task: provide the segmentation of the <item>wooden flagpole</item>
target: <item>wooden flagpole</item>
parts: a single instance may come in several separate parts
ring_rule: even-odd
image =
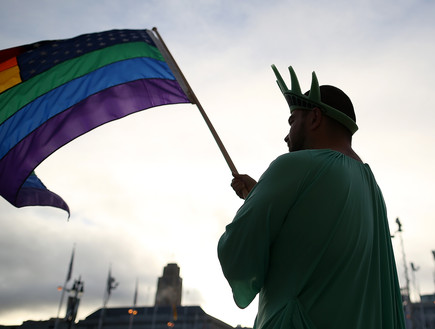
[[[236,168],[217,133],[208,117],[199,101],[183,74],[160,35],[156,27],[151,30],[157,34],[157,39],[151,32],[150,34],[167,62],[177,80],[192,103],[196,104],[201,114],[213,136],[227,163],[232,173],[239,174]]]

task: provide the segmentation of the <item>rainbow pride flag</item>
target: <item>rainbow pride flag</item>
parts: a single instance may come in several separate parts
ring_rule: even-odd
[[[183,82],[174,78],[179,75],[174,70],[159,41],[151,30],[112,30],[98,33],[87,34],[64,40],[43,41],[0,51],[0,195],[16,207],[38,205],[58,207],[69,212],[67,204],[56,194],[48,190],[36,176],[33,171],[46,157],[73,139],[103,124],[123,117],[135,112],[161,105],[191,102],[187,96],[188,92]]]

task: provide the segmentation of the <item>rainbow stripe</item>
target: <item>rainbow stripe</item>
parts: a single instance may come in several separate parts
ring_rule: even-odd
[[[64,40],[45,41],[0,51],[0,194],[12,204],[18,207],[29,205],[50,205],[64,209],[66,205],[59,197],[59,204],[55,200],[43,201],[32,201],[27,189],[25,198],[21,192],[22,188],[32,186],[35,190],[46,191],[45,186],[31,175],[34,168],[53,152],[75,138],[107,122],[118,119],[135,112],[160,105],[190,102],[150,35],[150,30],[113,30],[97,33],[87,34]]]

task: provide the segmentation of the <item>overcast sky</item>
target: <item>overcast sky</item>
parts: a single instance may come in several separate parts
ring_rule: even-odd
[[[403,225],[403,237],[407,262],[419,266],[419,271],[409,274],[414,292],[433,293],[435,263],[430,250],[435,250],[434,198],[433,187],[435,183],[434,129],[435,45],[435,2],[428,0],[383,0],[228,1],[196,0],[114,1],[2,0],[0,15],[0,49],[43,40],[69,38],[80,34],[115,29],[157,27],[217,130],[239,172],[248,174],[257,179],[272,161],[287,150],[283,139],[288,130],[288,107],[277,86],[270,65],[275,63],[288,82],[288,65],[294,66],[303,90],[309,88],[312,70],[316,71],[320,84],[333,84],[344,90],[353,100],[360,129],[354,136],[353,147],[374,172],[386,200],[391,231],[397,230],[395,219],[399,217]],[[40,320],[56,316],[60,295],[56,288],[64,282],[73,245],[76,249],[73,278],[81,277],[86,285],[79,311],[80,320],[101,307],[108,268],[120,284],[113,292],[108,306],[129,306],[133,300],[135,280],[139,280],[138,305],[153,305],[158,277],[167,263],[177,262],[181,269],[184,305],[200,305],[207,313],[232,325],[252,326],[256,312],[257,299],[245,310],[239,310],[233,302],[230,289],[222,274],[216,253],[217,240],[242,203],[230,187],[231,173],[196,107],[184,104],[153,108],[105,125],[81,137],[54,153],[35,170],[48,188],[62,196],[71,208],[71,219],[59,209],[35,207],[17,209],[0,199],[0,324],[18,324],[27,319]],[[396,237],[393,241],[401,285],[405,285],[401,241]]]

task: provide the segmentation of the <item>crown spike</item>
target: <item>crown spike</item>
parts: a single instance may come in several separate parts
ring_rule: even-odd
[[[274,72],[277,79],[277,83],[282,93],[283,93],[289,90],[288,89],[283,79],[275,65],[272,64],[271,66]]]
[[[297,94],[302,94],[302,93],[298,79],[294,70],[291,65],[290,67],[289,65],[289,69],[291,80],[291,91]]]
[[[309,99],[314,101],[317,102],[321,102],[321,97],[319,83],[316,75],[314,71],[312,73],[312,81],[310,91],[308,97]]]

